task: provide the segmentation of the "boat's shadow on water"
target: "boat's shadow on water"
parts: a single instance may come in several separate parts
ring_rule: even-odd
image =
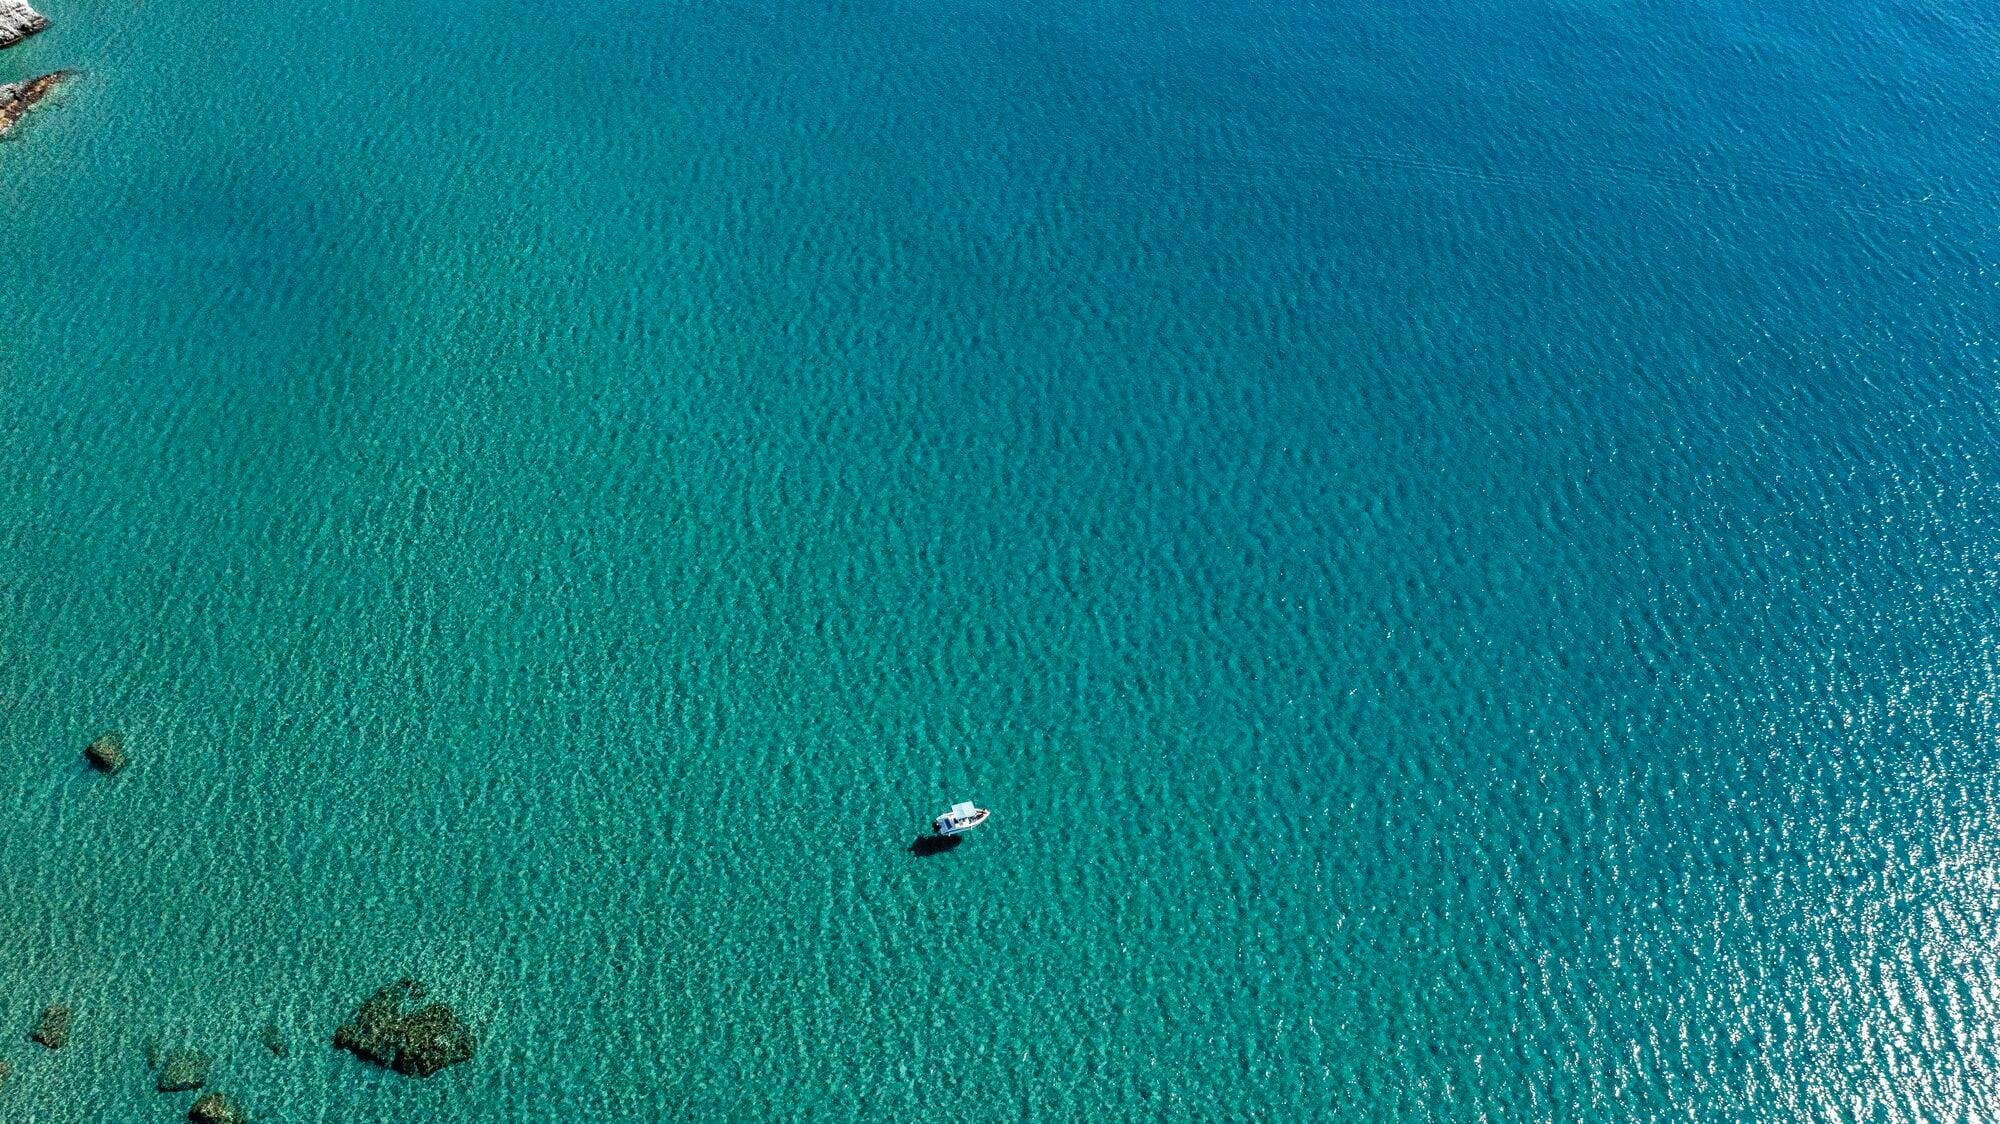
[[[909,853],[917,857],[930,857],[951,851],[963,843],[963,835],[946,836],[930,835],[919,835],[908,848]]]

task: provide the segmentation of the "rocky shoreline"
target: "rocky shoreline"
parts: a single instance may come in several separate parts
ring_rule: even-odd
[[[48,21],[23,0],[0,0],[0,48],[8,47],[47,28]]]
[[[74,72],[61,70],[21,82],[0,85],[0,136],[4,136],[33,107],[71,77]]]
[[[0,135],[4,135],[36,104],[57,88],[71,75],[71,71],[61,70],[20,82],[0,85]],[[48,27],[50,22],[23,0],[0,0],[0,49],[10,47]]]

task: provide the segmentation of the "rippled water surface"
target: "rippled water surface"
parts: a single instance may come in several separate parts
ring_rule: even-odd
[[[0,1054],[14,1060],[0,1116],[49,1122],[172,1120],[187,1100],[153,1094],[141,1044],[184,1041],[217,1054],[214,1082],[267,1120],[1507,1119],[1970,1120],[2000,1116],[2000,713],[2000,365],[1999,8],[1960,2],[1359,5],[1343,0],[535,5],[45,0],[56,29],[0,57],[0,82],[67,65],[87,73],[0,146]],[[479,1028],[479,1056],[426,1082],[369,1069],[326,1043],[360,996],[415,973]],[[931,817],[959,798],[993,807],[993,822],[944,854],[911,852]],[[89,775],[79,749],[102,729],[122,730],[135,763],[115,779]],[[21,1037],[48,1001],[77,1008],[72,1045],[51,1055]],[[273,1022],[293,1045],[277,1060],[257,1040]]]

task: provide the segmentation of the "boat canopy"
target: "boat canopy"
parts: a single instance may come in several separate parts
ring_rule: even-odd
[[[977,813],[977,807],[972,802],[961,802],[953,805],[949,814],[953,819],[962,819],[969,818]]]

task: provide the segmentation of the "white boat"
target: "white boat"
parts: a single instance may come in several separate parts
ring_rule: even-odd
[[[936,833],[941,836],[950,836],[960,834],[984,823],[990,815],[990,810],[979,808],[969,802],[962,802],[953,805],[950,811],[936,818],[933,825]]]

